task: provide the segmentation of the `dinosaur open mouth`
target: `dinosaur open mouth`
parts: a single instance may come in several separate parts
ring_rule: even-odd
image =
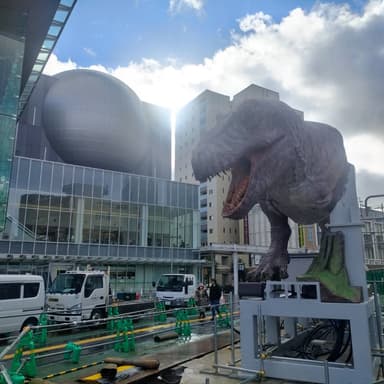
[[[241,208],[245,199],[248,189],[250,179],[251,167],[252,166],[251,161],[247,158],[243,156],[232,168],[232,179],[227,196],[226,200],[224,203],[222,214],[225,217],[238,218],[242,216]]]

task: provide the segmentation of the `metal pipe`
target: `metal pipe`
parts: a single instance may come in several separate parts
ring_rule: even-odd
[[[233,298],[233,294],[231,291],[229,296],[230,312],[230,324],[231,330],[230,334],[231,344],[231,365],[235,365],[235,359],[234,332],[233,310],[234,308]]]
[[[102,343],[100,343],[89,345],[82,347],[82,350],[86,350],[108,345],[116,343],[116,339],[113,339],[113,340]],[[61,355],[67,352],[69,352],[65,350],[60,350],[62,351],[54,352],[42,355],[36,355],[35,359],[39,359],[46,358]],[[137,336],[136,338],[144,337],[148,337],[154,334],[156,332],[152,332],[147,334]]]
[[[89,345],[82,347],[82,350],[86,350],[103,346],[105,346],[116,343],[116,339],[113,339],[113,340],[102,343],[100,343]],[[40,359],[50,357],[61,355],[67,352],[68,351],[62,350],[61,351],[55,352],[50,353],[42,355],[36,355],[36,359]],[[156,333],[156,331],[154,331],[143,335],[135,336],[137,338],[141,338],[148,337]]]
[[[368,208],[369,210],[368,204],[368,200],[372,198],[383,197],[384,197],[384,194],[379,194],[375,195],[371,195],[367,196],[365,200],[364,199],[365,213],[367,217],[368,215]]]
[[[217,365],[218,363],[218,348],[217,331],[217,316],[218,315],[214,316],[214,365]],[[215,366],[215,372],[217,375],[218,371],[218,370]],[[213,313],[214,315],[214,312]]]
[[[238,288],[239,278],[238,273],[239,269],[238,264],[238,254],[236,248],[236,244],[234,244],[233,261],[233,268],[234,286],[234,294],[237,299],[238,295]]]
[[[8,372],[3,364],[0,364],[0,376],[1,374],[7,384],[13,384],[13,383],[8,373]]]
[[[31,328],[28,326],[26,327],[24,327],[24,328],[20,334],[18,336],[10,345],[6,346],[0,354],[0,360],[2,360],[5,355],[16,345],[25,334],[29,332]]]
[[[383,348],[382,326],[381,319],[381,311],[378,293],[377,288],[377,283],[375,282],[373,283],[374,293],[374,300],[375,314],[376,324],[378,336],[379,346],[380,350],[384,349]],[[384,373],[384,356],[382,356],[380,360],[381,371],[383,375]]]
[[[325,384],[330,384],[329,368],[328,361],[326,360],[324,360],[324,372]]]
[[[156,335],[154,337],[154,341],[156,342],[160,342],[168,340],[175,339],[179,337],[179,334],[176,332],[169,332],[164,334]]]
[[[239,371],[239,372],[252,373],[259,375],[263,375],[266,373],[262,370],[254,370],[240,367],[234,366],[236,367],[224,365],[218,364],[214,364],[213,366],[218,369],[225,369]]]
[[[264,318],[262,314],[261,306],[258,306],[257,327],[258,337],[259,341],[258,339],[259,346],[258,344],[257,352],[260,357],[263,352],[263,348],[265,340]],[[260,359],[260,370],[264,372],[264,359]]]

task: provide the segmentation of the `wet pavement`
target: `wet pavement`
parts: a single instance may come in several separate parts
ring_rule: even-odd
[[[219,369],[217,374],[213,366],[215,362],[215,353],[210,353],[202,357],[195,359],[183,364],[184,370],[180,384],[231,384],[240,383],[248,378],[247,383],[260,383],[259,379],[250,377],[238,372],[225,369]],[[219,349],[217,360],[219,365],[230,365],[232,361],[232,350],[230,346]],[[263,377],[262,384],[299,384],[296,382],[264,378]],[[235,361],[240,360],[240,350],[237,344],[235,348]],[[300,384],[312,384],[310,383],[306,383],[300,382]],[[241,367],[239,362],[236,366]]]
[[[57,361],[53,361],[49,364],[39,367],[39,377],[45,377],[49,376],[50,381],[57,383],[64,383],[75,382],[82,378],[97,373],[103,365],[95,363],[103,361],[107,357],[123,357],[128,359],[147,358],[157,358],[160,362],[160,366],[159,371],[150,371],[142,370],[130,378],[125,378],[121,380],[116,380],[114,384],[126,384],[134,382],[138,380],[156,376],[161,372],[168,369],[180,366],[194,358],[201,357],[214,350],[214,341],[212,335],[212,324],[208,323],[194,328],[191,338],[180,338],[176,340],[170,340],[159,343],[155,343],[151,337],[136,344],[136,352],[123,353],[108,349],[106,350],[101,348],[98,353],[94,350],[88,356],[85,350],[81,358],[81,364],[88,367],[71,372],[74,364],[69,361],[63,361],[61,356],[58,357]],[[230,344],[230,334],[228,329],[224,329],[219,331],[217,339],[217,344],[220,349]],[[58,374],[61,372],[65,372],[65,374]]]
[[[98,373],[102,367],[102,363],[106,357],[122,357],[127,359],[154,358],[160,360],[160,366],[159,370],[136,370],[132,377],[121,377],[112,383],[117,384],[126,384],[133,383],[142,384],[172,382],[177,382],[168,380],[163,381],[157,380],[160,376],[177,371],[182,384],[221,384],[240,383],[247,378],[249,383],[258,383],[257,378],[250,378],[237,371],[221,368],[216,371],[213,365],[216,359],[218,364],[227,366],[234,363],[241,368],[238,335],[234,332],[235,349],[231,350],[231,336],[229,328],[219,328],[216,341],[213,336],[214,332],[214,326],[212,322],[207,321],[191,320],[192,337],[181,337],[175,340],[168,340],[158,343],[154,341],[153,334],[143,335],[136,335],[136,351],[127,353],[117,352],[113,349],[113,345],[98,347],[94,345],[88,349],[84,347],[81,356],[81,365],[75,364],[68,360],[63,359],[63,355],[54,352],[50,362],[44,364],[38,363],[38,376],[42,378],[48,378],[51,383],[76,383],[81,379]],[[263,384],[293,384],[293,382],[278,380],[270,380],[263,377]],[[156,333],[169,332],[171,329],[158,329]],[[214,352],[216,343],[218,351],[216,358]],[[100,383],[99,379],[87,383]],[[234,326],[239,327],[237,319]]]

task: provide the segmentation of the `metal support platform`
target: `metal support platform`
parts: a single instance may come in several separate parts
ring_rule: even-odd
[[[356,194],[354,168],[351,166],[347,185],[343,196],[332,212],[329,228],[332,232],[339,231],[343,232],[345,245],[345,265],[351,286],[361,287],[362,303],[333,303],[321,301],[319,282],[299,282],[293,281],[267,282],[264,298],[249,298],[240,301],[241,346],[242,368],[255,372],[262,372],[266,377],[315,383],[336,384],[368,384],[375,381],[379,360],[372,357],[372,348],[378,348],[381,331],[381,311],[375,303],[374,297],[369,297],[366,283],[360,215]],[[288,354],[277,353],[269,355],[265,352],[265,345],[272,345],[278,348],[284,345],[282,338],[281,322],[284,318],[285,332],[292,340],[297,337],[297,318],[348,321],[351,334],[352,356],[351,363],[328,362],[325,357],[311,360],[288,357]],[[307,285],[313,285],[308,296]],[[301,339],[294,340],[299,344]]]
[[[255,299],[240,300],[241,346],[241,352],[242,366],[247,369],[253,369],[257,371],[265,371],[266,377],[317,383],[344,384],[355,384],[370,383],[374,380],[375,364],[372,360],[371,353],[371,343],[375,343],[375,335],[369,331],[375,328],[373,322],[374,307],[373,298],[363,303],[355,304],[323,303],[316,299],[286,298],[270,298],[265,300]],[[350,322],[352,338],[353,364],[328,363],[326,368],[324,361],[297,359],[278,356],[270,356],[265,359],[261,358],[263,343],[261,339],[262,322],[266,321],[266,343],[281,344],[280,327],[280,317],[285,317],[294,319],[301,318],[308,318],[346,320]]]

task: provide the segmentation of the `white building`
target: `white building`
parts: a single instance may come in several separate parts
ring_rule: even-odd
[[[378,266],[384,266],[384,212],[377,210],[361,208],[360,210],[362,222],[363,222],[364,226],[362,230],[364,239],[365,255],[365,262],[368,268]]]

